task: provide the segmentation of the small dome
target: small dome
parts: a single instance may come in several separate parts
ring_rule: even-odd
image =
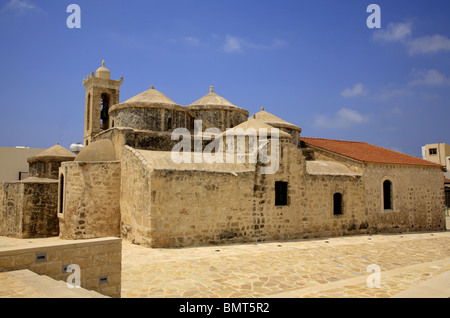
[[[224,98],[216,94],[213,90],[213,86],[210,86],[210,92],[198,100],[187,106],[192,109],[198,110],[205,109],[227,109],[238,110],[244,112],[248,115],[248,111],[233,104]]]
[[[59,162],[66,161],[72,161],[75,157],[75,155],[71,152],[58,144],[56,144],[56,145],[43,151],[35,156],[31,157],[26,160],[30,163],[31,163],[39,161],[55,161]]]
[[[262,107],[260,112],[257,113],[252,116],[253,117],[270,125],[277,128],[286,128],[296,130],[300,132],[302,131],[301,128],[286,121],[264,110],[264,107]]]
[[[103,65],[96,70],[96,75],[94,76],[105,79],[110,79],[110,73],[109,69],[104,66],[105,65],[105,61],[103,59],[102,64]]]
[[[260,135],[260,131],[262,128],[264,132],[265,130],[266,135],[271,137],[273,132],[272,131],[275,127],[269,125],[262,121],[257,119],[253,116],[246,121],[232,128],[227,129],[223,134],[224,136],[231,135],[236,135],[234,136],[243,135],[248,135],[253,129],[257,137]],[[278,138],[283,139],[291,139],[291,135],[283,131],[279,130],[278,133]]]
[[[86,147],[82,149],[76,157],[74,161],[87,161],[85,162],[94,161],[116,161],[116,156],[113,144],[110,139],[103,139],[91,143]]]

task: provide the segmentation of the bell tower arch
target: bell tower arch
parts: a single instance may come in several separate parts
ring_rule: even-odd
[[[83,84],[86,88],[85,107],[84,143],[86,147],[91,141],[94,136],[100,132],[111,128],[111,120],[109,114],[109,109],[114,105],[119,103],[120,86],[123,82],[123,77],[118,80],[111,80],[110,76],[110,72],[105,66],[105,60],[102,61],[102,66],[97,69],[95,73],[91,72],[90,76],[88,75],[86,79],[83,79]]]

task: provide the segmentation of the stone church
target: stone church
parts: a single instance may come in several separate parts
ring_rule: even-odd
[[[86,89],[85,103],[84,148],[75,158],[67,154],[56,157],[59,169],[56,177],[52,179],[50,215],[60,227],[42,236],[58,235],[63,239],[79,239],[115,236],[149,247],[177,247],[335,236],[369,233],[384,233],[445,230],[443,166],[362,142],[302,137],[300,128],[264,110],[250,116],[247,110],[233,104],[210,89],[209,93],[187,106],[179,105],[153,87],[123,102],[118,101],[123,78],[114,81],[104,63],[82,81]],[[175,162],[172,151],[181,140],[173,135],[178,128],[190,133],[193,156],[198,155],[209,145],[203,138],[199,149],[194,141],[199,134],[215,140],[207,132],[214,128],[233,140],[251,129],[259,138],[268,131],[264,148],[277,152],[277,168],[274,173],[261,173],[271,163],[250,160],[250,135],[245,135],[244,160]],[[12,216],[22,213],[23,204],[8,203],[6,185],[0,185],[0,217],[3,225],[0,234],[26,237],[25,231],[5,229]],[[221,149],[234,150],[236,143],[230,143],[221,143],[215,150],[219,156]],[[201,130],[194,128],[201,121]],[[235,160],[239,152],[232,152]],[[16,220],[15,227],[22,222]]]

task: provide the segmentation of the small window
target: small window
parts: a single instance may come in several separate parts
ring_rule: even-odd
[[[168,130],[171,130],[172,128],[172,118],[169,117],[168,120],[167,127],[168,125]]]
[[[383,183],[383,196],[384,210],[391,210],[392,208],[392,182],[388,180],[385,180]]]
[[[287,204],[288,199],[287,192],[288,184],[287,182],[277,181],[275,183],[275,206],[286,206]]]
[[[334,193],[333,198],[333,215],[341,215],[343,214],[342,203],[342,194],[340,193]]]
[[[64,203],[64,176],[65,175],[61,174],[59,182],[59,213],[61,214],[63,213]]]
[[[437,148],[430,148],[429,150],[429,154],[432,155],[436,155],[437,153]]]

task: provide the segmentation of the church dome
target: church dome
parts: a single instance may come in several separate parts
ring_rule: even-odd
[[[243,135],[247,135],[253,132],[255,133],[255,136],[259,136],[263,130],[267,137],[272,137],[274,127],[265,123],[264,121],[255,118],[255,114],[246,121],[232,128],[227,129],[223,134],[224,136],[231,135],[236,136]],[[283,131],[279,130],[277,137],[281,139],[291,139],[291,135]]]
[[[116,160],[116,156],[113,144],[110,139],[103,139],[91,143],[86,147],[82,149],[76,157],[74,161],[83,161],[88,162],[92,161],[96,162],[107,161],[112,161]]]
[[[109,111],[111,113],[118,110],[126,108],[135,107],[160,108],[177,108],[182,106],[177,104],[165,95],[155,89],[153,84],[150,89],[143,92],[129,99],[122,103],[113,106]]]
[[[103,65],[96,70],[96,75],[94,76],[105,79],[110,79],[110,73],[109,69],[105,67],[105,62],[103,59],[102,64]]]
[[[187,106],[189,108],[195,110],[219,109],[222,109],[238,111],[244,113],[248,116],[248,111],[233,104],[224,98],[216,94],[213,90],[213,86],[210,86],[210,92],[198,100]]]
[[[260,112],[257,113],[253,115],[255,119],[265,122],[265,123],[277,128],[284,128],[294,130],[300,132],[302,131],[301,128],[282,119],[264,110],[264,107],[262,107]]]
[[[111,117],[111,121],[115,127],[125,127],[139,130],[143,130],[165,132],[169,132],[176,128],[188,128],[191,122],[193,116],[189,109],[176,103],[162,93],[158,91],[152,85],[150,89],[145,91],[121,103],[112,106],[109,110]]]
[[[51,147],[36,155],[27,159],[28,163],[41,162],[54,161],[59,162],[66,161],[70,161],[74,160],[75,156],[73,153],[58,144],[54,145],[56,146]]]
[[[177,105],[177,104],[165,95],[162,93],[156,90],[153,85],[152,85],[150,89],[143,92],[125,101],[125,103],[134,103],[139,102],[137,103],[158,104],[162,104]]]

